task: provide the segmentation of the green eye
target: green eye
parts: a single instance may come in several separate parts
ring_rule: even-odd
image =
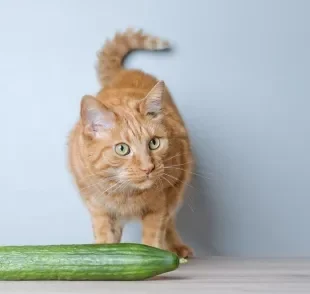
[[[130,153],[130,148],[127,144],[123,143],[120,143],[115,146],[115,151],[118,155],[122,156],[126,156],[127,155]]]
[[[155,150],[159,148],[160,144],[160,139],[156,137],[154,137],[154,138],[150,140],[149,145],[149,149],[151,150]]]

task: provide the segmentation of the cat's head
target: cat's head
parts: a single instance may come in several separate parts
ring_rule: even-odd
[[[163,123],[163,101],[165,86],[164,82],[160,81],[153,88],[143,99],[138,100],[132,99],[128,99],[126,104],[108,108],[98,100],[91,96],[84,96],[81,105],[81,119],[84,130],[84,134],[88,139],[88,154],[93,173],[102,176],[102,178],[112,179],[122,185],[119,189],[124,189],[129,187],[142,190],[151,188],[160,178],[164,172],[164,163],[166,155],[168,151],[168,144],[167,131]]]

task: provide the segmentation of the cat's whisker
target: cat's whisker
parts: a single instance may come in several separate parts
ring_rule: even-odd
[[[163,174],[167,176],[168,176],[174,179],[175,180],[180,182],[186,185],[187,186],[188,186],[196,190],[198,189],[193,186],[185,182],[184,182],[177,178],[173,176],[166,173]],[[191,201],[193,202],[193,200],[191,196],[190,195],[188,196]]]
[[[116,192],[119,188],[120,187],[124,184],[120,182],[115,183],[117,184],[111,186],[111,187],[112,188],[105,192],[110,196]]]
[[[128,181],[130,180],[125,180],[122,184],[115,189],[116,190],[112,192],[114,193],[118,191],[120,193],[125,193],[125,189],[128,187],[130,182]]]
[[[188,163],[193,163],[193,161],[192,161],[185,163],[181,164],[166,166],[163,167],[165,168],[169,168],[182,166],[187,164]],[[211,175],[215,173],[210,172],[206,172]],[[200,175],[203,175],[201,172]]]
[[[98,182],[96,182],[92,184],[85,187],[81,189],[80,188],[80,192],[82,192],[92,187],[96,186],[98,188],[97,184],[98,186]]]
[[[130,183],[129,180],[121,180],[117,183],[120,183],[119,186],[118,186],[114,189],[111,191],[110,191],[109,195],[111,195],[117,192],[120,193],[122,192],[117,190],[121,190],[119,189],[124,190],[123,188],[127,187],[129,184]],[[122,173],[121,173],[116,177],[120,178],[124,178],[124,174]]]
[[[194,189],[196,188],[191,185],[179,179],[178,178],[166,173],[163,174],[172,178],[177,181],[178,181]]]
[[[167,166],[168,167],[175,167],[182,166],[186,165],[190,163],[194,163],[194,161],[190,161],[188,162],[187,162],[179,164]]]
[[[174,184],[170,182],[166,177],[162,176],[161,178],[165,180],[169,183],[169,185],[175,189],[177,188],[173,185]]]
[[[104,183],[111,181],[114,181],[115,179],[119,179],[119,176],[118,175],[114,175],[116,176],[107,177],[99,180],[98,182],[103,184]]]
[[[81,191],[85,191],[85,190],[95,186],[97,186],[99,189],[98,185],[99,186],[114,179],[118,178],[118,176],[113,176],[109,177],[102,179],[97,180],[95,183],[91,183],[91,184],[79,190]]]
[[[172,159],[176,157],[182,155],[178,152],[177,154],[168,158],[164,160],[164,162]]]
[[[115,188],[109,191],[108,195],[110,196],[119,192],[117,191],[125,184],[123,183],[119,183]]]
[[[109,191],[114,187],[120,184],[120,182],[116,182],[115,184],[111,186],[107,189],[104,191],[100,193],[99,197],[100,197],[104,194]],[[96,198],[98,197],[97,195]]]
[[[130,185],[130,181],[128,180],[127,179],[126,183],[122,189],[121,193],[126,193],[126,190],[129,185]],[[134,190],[130,189],[132,190],[128,190],[128,192],[132,192]],[[127,195],[129,195],[128,193]]]
[[[187,204],[191,210],[193,213],[194,211],[194,210],[190,203],[187,203]]]
[[[176,188],[166,177],[162,176],[161,178],[167,181],[170,185],[172,187],[178,192],[178,190]],[[192,211],[193,213],[194,211],[194,210],[191,204],[189,203],[187,203],[190,208]],[[192,200],[190,197],[188,198],[191,200]],[[163,174],[166,175],[168,174]]]
[[[126,191],[125,191],[128,185],[128,181],[126,181],[122,183],[117,189],[120,194],[124,194],[123,193],[125,194]]]
[[[163,168],[166,169],[175,169],[184,171],[188,172],[192,174],[208,180],[212,179],[201,174],[194,172],[188,171],[185,169],[176,167],[168,166]]]
[[[180,152],[173,156],[168,158],[169,159],[165,159],[164,162],[165,162],[179,156],[185,155],[189,153],[189,151],[181,153]]]

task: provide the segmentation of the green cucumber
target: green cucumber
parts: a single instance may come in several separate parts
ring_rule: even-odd
[[[117,244],[91,244],[69,245],[7,246],[0,247],[0,280],[103,280],[142,280],[177,269],[184,260],[180,260],[176,254],[156,248],[141,244],[121,243]]]

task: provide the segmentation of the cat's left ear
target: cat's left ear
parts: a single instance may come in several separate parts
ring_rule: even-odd
[[[165,84],[163,81],[159,81],[151,90],[147,95],[141,102],[140,107],[140,112],[145,115],[153,117],[157,117],[161,114],[162,114],[163,101],[165,89]]]
[[[111,130],[115,125],[115,120],[116,118],[114,113],[106,108],[102,103],[92,96],[87,95],[82,97],[81,104],[81,108],[80,112],[81,114],[81,118],[84,128],[84,133],[94,138],[100,138],[107,131]]]

